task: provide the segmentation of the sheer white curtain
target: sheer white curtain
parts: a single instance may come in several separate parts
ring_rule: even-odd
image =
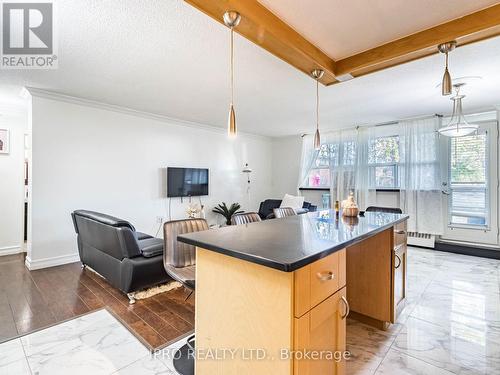
[[[336,200],[342,201],[348,197],[350,191],[355,191],[356,187],[357,167],[357,133],[356,129],[349,129],[340,131],[325,133],[323,143],[329,145],[330,149],[330,190],[332,203]]]
[[[297,188],[297,192],[300,193],[299,188],[308,186],[308,179],[309,173],[315,162],[318,156],[319,151],[315,150],[313,144],[313,135],[303,135],[302,140],[301,163],[300,165],[299,178]]]
[[[440,235],[443,231],[442,203],[439,140],[437,131],[440,125],[440,119],[436,116],[427,118],[403,121],[399,122],[400,134],[400,165],[399,169],[400,181],[400,206],[404,213],[409,214],[408,231],[426,233]]]
[[[353,191],[357,194],[357,180],[359,177],[357,148],[358,150],[358,133],[357,129],[350,129],[346,130],[331,132],[326,132],[322,134],[322,148],[321,152],[314,150],[313,143],[313,137],[309,135],[303,137],[301,163],[301,170],[299,174],[298,188],[308,186],[311,170],[315,168],[327,169],[329,171],[328,180],[332,204],[337,200],[341,201],[347,198],[350,192]]]
[[[365,210],[368,206],[376,205],[376,191],[370,180],[370,174],[368,161],[369,159],[369,147],[370,141],[376,137],[376,127],[360,127],[357,131],[357,160],[356,183],[356,188],[355,190],[358,206],[361,210]]]

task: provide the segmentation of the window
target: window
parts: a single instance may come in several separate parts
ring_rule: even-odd
[[[332,174],[329,168],[341,165],[346,166],[354,166],[356,155],[355,141],[346,141],[339,144],[322,144],[317,157],[308,175],[308,187],[327,187],[336,186],[338,177],[336,173]],[[338,149],[342,146],[341,150]]]
[[[307,181],[307,187],[324,187],[329,188],[331,181],[330,168],[330,164],[334,165],[338,165],[338,145],[334,144],[323,144],[320,149],[311,169],[309,171]]]
[[[484,130],[481,134],[456,138],[452,138],[450,144],[450,193],[449,198],[450,202],[449,223],[452,225],[479,226],[483,227],[488,226],[488,209],[487,158],[487,134]]]
[[[354,177],[356,160],[357,144],[355,140],[348,140],[338,143],[331,143],[322,145],[313,164],[308,173],[307,182],[307,187],[328,188],[332,187],[336,189],[338,179],[342,177],[342,191],[355,190]],[[368,146],[368,163],[370,180],[369,184],[371,188],[380,189],[393,189],[399,187],[399,135],[378,137],[370,140]],[[338,166],[342,166],[342,168],[334,168]],[[341,172],[341,176],[336,172]]]
[[[386,136],[373,139],[369,141],[368,150],[368,161],[370,180],[370,187],[378,189],[393,189],[399,187],[399,162],[400,158],[399,153],[399,136]]]

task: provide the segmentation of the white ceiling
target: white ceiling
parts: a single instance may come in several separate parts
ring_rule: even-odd
[[[429,28],[474,12],[498,3],[497,0],[350,0],[257,0],[334,59],[340,59]]]
[[[24,85],[190,121],[221,127],[226,127],[229,97],[228,55],[229,32],[225,27],[180,0],[157,1],[143,0],[71,1],[58,1],[59,68],[55,70],[5,70],[0,73],[0,98],[10,97]],[[440,96],[439,89],[434,87],[440,82],[443,69],[443,57],[438,55],[329,87],[321,87],[321,128],[341,128],[362,124],[383,122],[418,115],[450,112],[450,101]],[[236,113],[240,130],[250,133],[272,136],[286,136],[311,131],[314,126],[314,81],[302,73],[237,35],[235,45],[235,97]],[[500,38],[456,49],[450,57],[450,70],[453,76],[480,75],[484,78],[467,88],[468,97],[464,101],[465,110],[469,112],[500,104],[500,69]]]

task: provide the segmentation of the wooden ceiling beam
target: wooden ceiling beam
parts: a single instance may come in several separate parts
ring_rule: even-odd
[[[335,61],[335,75],[340,76],[348,73],[354,77],[375,72],[393,66],[401,64],[436,53],[438,53],[437,45],[453,40],[457,40],[457,46],[463,45],[500,35],[500,3],[493,6],[422,31],[340,60]]]
[[[468,15],[447,22],[348,57],[336,61],[327,55],[256,0],[183,0],[223,25],[223,14],[229,10],[238,11],[242,16],[240,24],[235,30],[239,34],[268,51],[309,76],[314,69],[323,69],[325,73],[320,82],[326,85],[331,85],[350,78],[360,76],[405,63],[427,56],[438,53],[437,45],[453,40],[457,40],[457,46],[461,46],[488,38],[500,35],[500,3]]]
[[[313,69],[321,69],[325,72],[320,82],[327,85],[337,82],[334,75],[335,67],[335,61],[306,39],[257,1],[253,0],[184,0],[189,4],[223,24],[223,15],[226,11],[233,10],[238,11],[242,17],[239,26],[235,28],[236,32],[281,59],[310,76]]]

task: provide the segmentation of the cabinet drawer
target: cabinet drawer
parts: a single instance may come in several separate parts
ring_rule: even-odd
[[[399,223],[394,226],[394,247],[398,247],[399,245],[406,244],[407,242],[407,224],[406,220],[403,222]]]
[[[346,319],[348,312],[348,306],[346,300],[346,289],[342,288],[301,317],[294,319],[294,350],[306,352],[310,351],[319,352],[341,352],[345,351],[346,347],[345,337],[346,333]],[[318,374],[341,375],[345,374],[345,366],[344,361],[336,361],[332,359],[327,359],[323,360],[319,359],[311,360],[294,358],[294,375],[314,375]]]
[[[299,317],[321,302],[328,298],[345,285],[345,248],[296,271],[294,276],[295,290],[295,316]]]

